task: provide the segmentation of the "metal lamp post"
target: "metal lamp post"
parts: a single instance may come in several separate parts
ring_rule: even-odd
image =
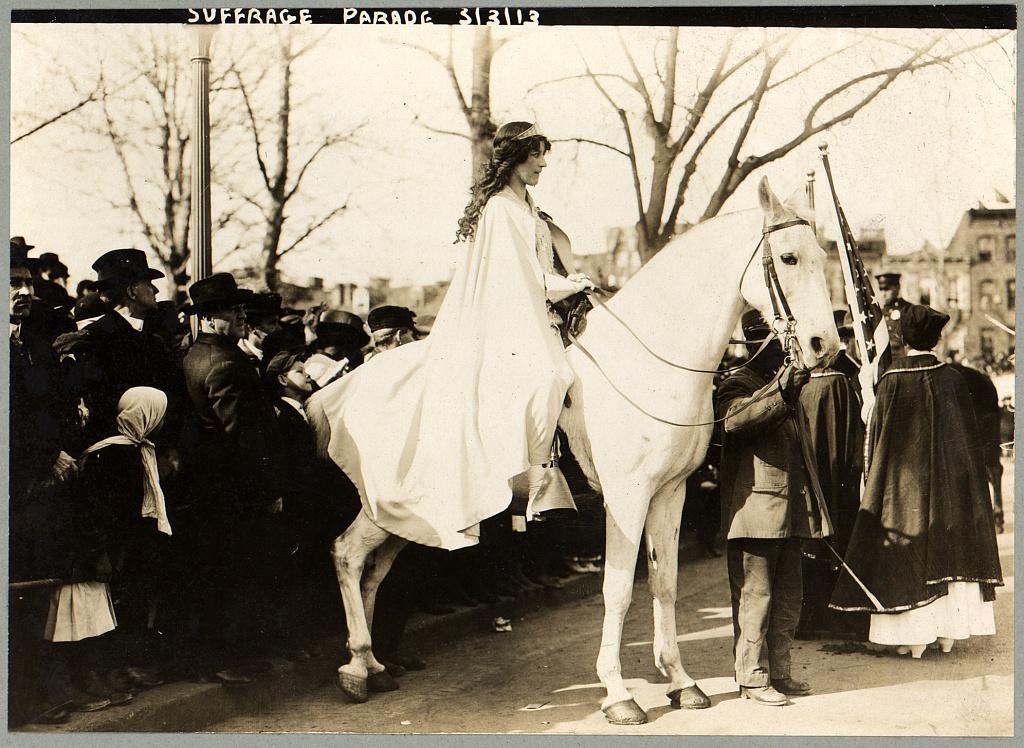
[[[197,25],[192,27],[193,35],[193,48],[191,57],[193,76],[194,111],[192,136],[193,152],[191,215],[191,278],[192,282],[208,277],[212,273],[210,180],[211,182],[209,97],[210,83],[210,46],[216,26]]]

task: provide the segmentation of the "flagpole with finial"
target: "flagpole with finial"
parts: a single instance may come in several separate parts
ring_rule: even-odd
[[[835,188],[828,157],[828,143],[820,143],[819,149],[835,212],[839,237],[842,247],[839,253],[840,263],[844,277],[847,299],[854,322],[853,326],[856,340],[862,354],[863,365],[869,368],[878,357],[869,355],[866,342],[865,325],[867,318],[867,310],[861,308],[860,297],[856,288],[851,260],[852,253],[856,251],[852,234],[839,201]],[[884,606],[847,564],[831,543],[826,540],[825,543],[839,561],[842,566],[864,593],[876,610],[880,611],[884,610]],[[862,481],[861,490],[865,487]],[[871,279],[863,279],[869,283]]]

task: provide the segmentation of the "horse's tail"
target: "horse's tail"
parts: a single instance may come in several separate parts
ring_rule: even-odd
[[[330,459],[328,450],[331,438],[331,428],[329,420],[319,398],[314,397],[307,401],[305,410],[308,421],[314,433],[316,455],[324,459]]]

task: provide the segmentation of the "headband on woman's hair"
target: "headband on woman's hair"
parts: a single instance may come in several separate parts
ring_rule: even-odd
[[[530,138],[536,136],[540,136],[542,137],[537,125],[533,123],[528,129],[513,138],[513,140],[522,140]]]

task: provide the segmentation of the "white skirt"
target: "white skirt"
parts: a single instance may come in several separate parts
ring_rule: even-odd
[[[983,600],[980,584],[973,582],[949,582],[948,594],[922,607],[896,614],[873,614],[870,618],[869,641],[880,644],[913,646],[930,644],[940,638],[964,640],[973,635],[994,635],[995,631],[993,603]]]
[[[89,581],[63,585],[52,592],[44,636],[46,640],[56,642],[70,642],[98,636],[113,630],[116,626],[116,620],[108,583]]]

